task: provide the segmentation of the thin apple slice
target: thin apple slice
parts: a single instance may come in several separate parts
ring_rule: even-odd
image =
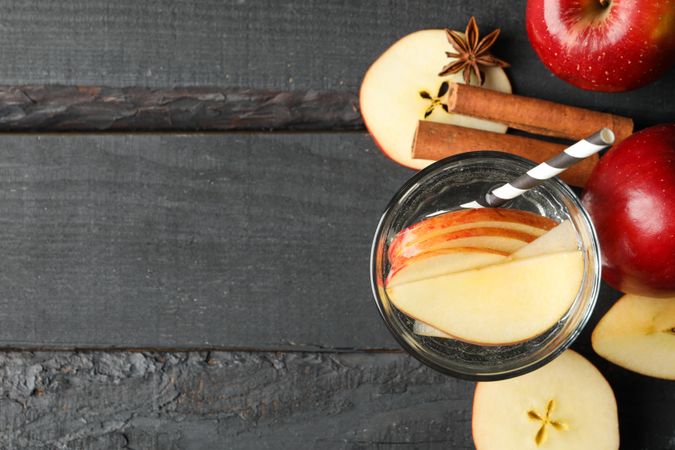
[[[413,324],[413,333],[421,336],[434,337],[448,339],[452,338],[452,337],[441,331],[431,326],[417,320],[415,320]]]
[[[653,298],[627,294],[617,301],[599,322],[592,334],[592,344],[595,351],[604,358],[627,369],[647,376],[675,380],[675,298]]]
[[[558,223],[553,220],[527,211],[498,208],[482,208],[480,209],[467,209],[448,212],[427,218],[408,227],[397,234],[390,244],[388,252],[390,258],[395,256],[408,246],[415,245],[424,240],[463,229],[472,228],[503,228],[527,233],[538,237],[555,227]]]
[[[573,225],[570,220],[565,220],[556,227],[536,239],[527,245],[514,252],[510,257],[514,259],[520,259],[548,254],[575,250],[579,248],[577,233]]]
[[[559,252],[572,251],[578,248],[577,236],[573,225],[569,220],[565,220],[560,224],[535,240],[515,252],[508,257],[511,259],[521,259]],[[419,321],[415,321],[415,325],[412,330],[417,334],[434,337],[451,338],[447,334],[426,324],[418,328],[425,333],[417,333],[416,331]],[[408,267],[408,270],[413,270],[410,265],[414,260],[423,259],[426,253],[419,256],[411,258],[404,267]],[[440,265],[443,260],[438,260],[439,266],[434,269],[439,275],[445,273]],[[393,271],[388,278],[392,278]]]
[[[499,252],[512,253],[536,239],[536,236],[520,231],[497,228],[469,228],[436,236],[422,241],[417,244],[408,246],[390,260],[393,271],[404,265],[409,259],[419,255],[444,249],[466,247],[480,248]]]
[[[421,254],[406,260],[404,264],[397,269],[390,272],[387,278],[386,286],[391,287],[401,284],[450,273],[464,271],[494,264],[505,261],[509,253],[488,249],[465,247],[458,248],[447,248]]]
[[[366,73],[360,89],[360,110],[367,128],[382,151],[399,164],[415,169],[421,169],[433,161],[412,158],[411,147],[418,121],[422,119],[503,133],[508,128],[502,124],[446,112],[437,98],[442,96],[442,83],[450,81],[463,82],[462,73],[439,78],[438,74],[449,61],[446,52],[454,51],[448,42],[445,31],[440,29],[423,30],[407,35],[395,43],[374,62]],[[484,88],[510,93],[511,86],[503,70],[497,67],[484,67],[485,79]]]
[[[571,350],[567,350],[551,363],[535,371],[519,377],[502,381],[478,383],[474,394],[472,425],[473,437],[477,450],[615,450],[619,448],[619,432],[616,400],[609,384],[599,371],[584,357]]]
[[[419,320],[461,340],[488,345],[510,344],[523,341],[542,333],[554,325],[569,309],[575,299],[583,277],[584,260],[580,251],[558,253],[504,263],[412,282],[388,288],[387,293],[393,304],[401,311],[414,319]]]

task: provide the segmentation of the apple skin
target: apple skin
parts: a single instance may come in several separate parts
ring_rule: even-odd
[[[475,209],[452,211],[428,218],[409,226],[397,234],[389,246],[388,254],[390,259],[395,258],[404,248],[434,236],[463,228],[488,227],[492,228],[501,227],[514,229],[510,224],[517,224],[523,231],[534,234],[530,229],[541,229],[535,236],[539,236],[558,225],[554,220],[526,211],[501,208],[483,208]]]
[[[599,237],[603,268],[603,279],[615,288],[628,293],[656,297],[675,296],[675,123],[655,126],[636,133],[626,139],[602,157],[590,177],[582,200],[592,219]]]
[[[558,77],[580,88],[594,91],[619,92],[638,88],[659,78],[675,61],[675,0],[528,0],[526,12],[526,25],[530,42],[544,64]]]
[[[390,260],[393,272],[405,264],[407,260],[421,254],[445,248],[460,247],[476,247],[510,253],[535,240],[538,236],[520,231],[502,228],[483,227],[485,228],[467,228],[445,234],[438,235],[402,249],[398,254],[393,256]],[[487,238],[492,242],[475,242]]]

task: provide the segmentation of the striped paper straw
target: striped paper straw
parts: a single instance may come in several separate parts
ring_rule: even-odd
[[[485,198],[463,204],[460,207],[467,208],[497,207],[539,185],[548,179],[556,176],[574,164],[612,145],[615,139],[614,133],[609,128],[603,128],[592,135],[568,147],[561,153],[531,169],[527,173],[508,183],[486,194]]]

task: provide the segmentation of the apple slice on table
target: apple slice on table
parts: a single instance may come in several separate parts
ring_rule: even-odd
[[[390,258],[398,254],[406,247],[430,238],[467,228],[503,228],[527,233],[536,236],[540,236],[558,224],[553,220],[527,211],[497,208],[482,208],[453,211],[441,214],[425,219],[410,226],[398,233],[391,242],[388,252]]]
[[[551,363],[528,374],[508,380],[478,383],[474,395],[472,424],[473,438],[477,450],[616,450],[620,446],[617,407],[613,391],[603,375],[586,359],[572,350],[567,350]]]
[[[422,254],[450,248],[467,247],[480,248],[510,254],[535,240],[537,236],[525,232],[500,228],[487,227],[483,228],[468,228],[436,236],[406,247],[390,259],[393,271],[406,264],[409,259]]]
[[[675,298],[653,298],[627,294],[614,304],[594,329],[592,336],[592,344],[595,351],[604,358],[627,369],[647,376],[675,380]]]
[[[388,297],[401,312],[460,340],[487,345],[504,345],[520,342],[540,334],[556,324],[569,309],[576,298],[583,276],[584,260],[580,251],[571,251],[518,260],[471,270],[438,276],[387,288]]]
[[[446,112],[443,108],[439,98],[443,96],[443,82],[447,93],[448,81],[463,82],[462,73],[441,77],[437,75],[450,61],[446,55],[447,51],[454,51],[447,39],[445,31],[440,29],[418,31],[402,38],[385,51],[368,69],[360,88],[360,110],[368,131],[385,154],[398,163],[414,169],[421,169],[434,161],[412,159],[411,148],[418,121],[422,119],[503,133],[508,129],[505,125]],[[486,67],[484,88],[511,93],[511,86],[503,70],[497,67]]]
[[[495,250],[465,247],[442,249],[420,254],[408,259],[400,266],[389,272],[386,283],[387,288],[401,284],[450,273],[459,272],[499,263],[507,259],[508,253]]]

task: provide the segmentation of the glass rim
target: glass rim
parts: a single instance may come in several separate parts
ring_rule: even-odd
[[[415,173],[394,194],[384,210],[377,225],[372,242],[370,256],[370,274],[371,288],[377,309],[389,332],[406,352],[424,364],[441,373],[469,381],[493,381],[511,378],[536,370],[554,359],[571,346],[589,321],[597,301],[601,284],[601,256],[597,235],[591,219],[577,195],[569,186],[557,177],[547,180],[545,184],[552,183],[576,208],[589,233],[592,246],[595,251],[591,252],[593,266],[597,268],[593,276],[589,298],[576,325],[555,348],[542,357],[516,368],[488,373],[465,373],[442,365],[414,347],[401,333],[385,311],[385,306],[378,291],[378,275],[377,266],[378,248],[382,239],[386,220],[396,208],[402,198],[423,180],[450,164],[468,159],[502,159],[533,168],[537,163],[519,156],[496,151],[472,151],[448,157],[435,162]]]

